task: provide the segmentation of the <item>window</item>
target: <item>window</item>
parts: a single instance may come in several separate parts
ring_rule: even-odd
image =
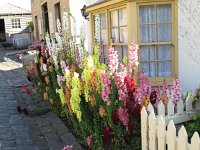
[[[146,76],[151,77],[171,77],[173,73],[173,46],[174,44],[172,38],[172,30],[173,26],[172,22],[172,5],[170,4],[153,4],[151,5],[140,5],[139,8],[139,16],[140,48],[140,68],[141,70]]]
[[[123,9],[119,9],[110,11],[110,23],[111,38],[114,46],[118,53],[118,57],[121,62],[123,58],[123,57],[128,55],[128,49],[127,45],[128,41],[127,28],[127,13],[126,8],[121,8]]]
[[[12,26],[12,28],[21,28],[21,26],[20,19],[13,19],[11,20]]]
[[[123,57],[128,55],[128,47],[127,24],[127,13],[126,8],[119,8],[121,9],[109,10],[108,13],[109,13],[109,17],[106,17],[106,13],[105,12],[94,15],[94,19],[93,17],[94,23],[94,37],[100,44],[102,60],[106,63],[107,62],[108,52],[108,46],[112,41],[113,45],[118,53],[118,57],[121,62],[123,58]],[[111,24],[106,24],[109,22]],[[109,27],[109,31],[108,32],[108,27]],[[110,34],[110,36],[107,34],[108,33]],[[110,21],[107,20],[110,19]]]
[[[46,32],[49,32],[49,23],[48,10],[47,4],[46,2],[43,6],[43,13],[44,27],[45,31],[44,31],[46,35]]]
[[[58,18],[61,23],[61,13],[60,6],[60,2],[58,2],[58,3],[54,5],[55,11],[55,17],[56,27],[56,31],[57,29],[57,22]]]
[[[139,55],[139,60],[140,62],[138,70],[144,73],[148,77],[149,77],[153,85],[158,85],[162,82],[164,78],[170,84],[172,83],[172,79],[177,75],[178,65],[177,34],[177,13],[177,1],[173,0],[152,0],[149,2],[145,0],[125,1],[121,0],[110,0],[96,5],[88,6],[87,11],[92,16],[98,14],[99,18],[95,19],[95,17],[91,18],[93,30],[93,38],[98,30],[96,25],[99,19],[100,21],[100,31],[98,40],[102,45],[102,49],[104,61],[106,61],[107,56],[107,52],[108,46],[112,43],[117,51],[119,60],[122,61],[123,57],[128,55],[128,45],[130,45],[132,40],[136,42],[140,46]]]
[[[105,64],[107,61],[108,52],[107,48],[108,50],[107,43],[107,28],[106,17],[105,13],[101,13],[94,16],[94,32],[95,40],[100,43],[101,55],[101,62],[102,60]]]

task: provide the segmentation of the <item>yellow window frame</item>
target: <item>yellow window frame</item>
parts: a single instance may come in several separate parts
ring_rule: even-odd
[[[128,43],[126,44],[130,45],[132,41],[134,41],[140,45],[139,40],[140,36],[139,25],[139,6],[141,5],[156,4],[172,4],[172,12],[173,10],[172,17],[172,40],[173,44],[172,57],[172,76],[170,77],[163,77],[149,78],[151,81],[153,86],[161,85],[164,79],[168,84],[172,84],[172,79],[176,77],[178,77],[178,5],[178,1],[176,0],[109,0],[109,1],[94,5],[91,6],[86,9],[89,13],[90,20],[91,34],[91,43],[93,46],[94,42],[94,20],[93,15],[105,12],[106,16],[106,23],[107,27],[106,29],[107,37],[107,41],[108,47],[111,42],[110,19],[110,15],[109,11],[122,8],[125,7],[127,8],[127,21]],[[117,43],[114,45],[124,45],[121,43]],[[136,69],[135,75],[139,71],[139,67],[137,71]],[[145,44],[148,45],[148,43]]]

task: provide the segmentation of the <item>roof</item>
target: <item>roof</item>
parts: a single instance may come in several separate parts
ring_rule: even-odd
[[[88,8],[96,5],[107,1],[108,0],[98,0],[98,1],[86,7]]]
[[[18,15],[25,14],[29,15],[32,13],[30,11],[25,9],[9,3],[1,3],[0,6],[0,16],[14,15]]]

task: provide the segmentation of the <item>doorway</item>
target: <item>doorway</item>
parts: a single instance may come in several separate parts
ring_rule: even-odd
[[[5,24],[4,19],[0,19],[0,42],[5,42],[6,41],[6,37],[5,34],[6,36],[5,31]]]

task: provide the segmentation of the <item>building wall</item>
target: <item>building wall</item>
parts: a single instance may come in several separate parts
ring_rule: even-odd
[[[48,13],[49,21],[49,25],[50,31],[49,31],[51,36],[54,36],[56,30],[56,26],[57,22],[55,16],[55,3],[56,5],[59,1],[60,3],[61,19],[63,16],[63,12],[69,12],[69,0],[39,0],[41,1],[35,0],[31,0],[32,17],[34,24],[35,27],[36,25],[35,16],[37,16],[38,24],[38,33],[37,33],[36,34],[36,30],[34,30],[34,37],[37,37],[37,34],[40,34],[39,35],[39,40],[44,39],[45,34],[44,29],[43,13],[42,9],[42,5],[46,3],[47,1]]]
[[[179,77],[181,81],[181,85],[184,91],[190,91],[190,90],[194,91],[200,84],[200,27],[199,29],[200,21],[200,0],[179,0],[178,5],[178,37],[179,57]]]
[[[5,30],[7,41],[11,35],[12,37],[12,34],[14,34],[22,32],[24,33],[25,32],[29,32],[28,28],[27,27],[27,23],[32,20],[31,17],[31,15],[17,15],[13,16],[1,16],[0,19],[4,19],[5,26]],[[20,19],[21,28],[12,28],[12,24],[11,20],[13,19]]]

